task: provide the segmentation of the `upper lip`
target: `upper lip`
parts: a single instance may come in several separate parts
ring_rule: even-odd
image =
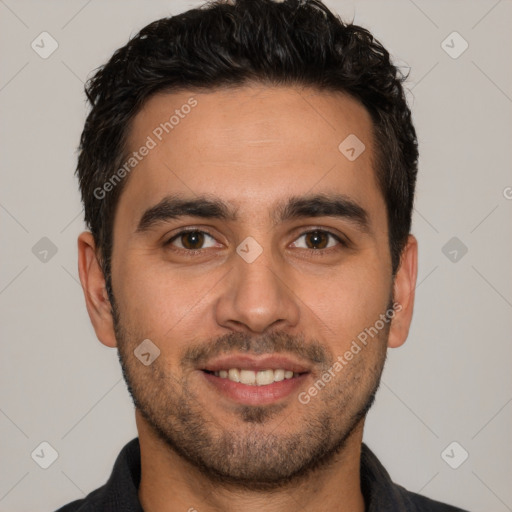
[[[234,368],[246,369],[256,371],[271,369],[273,370],[282,369],[292,371],[295,373],[302,373],[309,372],[310,368],[305,364],[295,359],[288,356],[275,354],[271,355],[266,355],[258,357],[247,355],[240,355],[222,355],[209,361],[202,369],[209,371],[213,371],[228,370]]]

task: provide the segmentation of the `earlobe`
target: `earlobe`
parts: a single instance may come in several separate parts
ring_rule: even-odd
[[[92,233],[88,232],[82,232],[78,238],[78,267],[79,275],[86,303],[88,313],[98,338],[105,345],[111,347],[117,346],[114,330],[111,306],[106,289],[105,283],[105,279],[102,268],[97,256],[97,250]]]
[[[418,254],[418,246],[416,238],[412,235],[409,235],[405,248],[402,252],[400,266],[395,277],[394,286],[394,294],[395,314],[390,329],[388,340],[388,347],[393,348],[399,347],[406,341],[408,334],[412,318],[414,303],[417,276]]]

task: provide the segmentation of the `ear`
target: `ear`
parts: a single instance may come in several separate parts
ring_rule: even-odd
[[[85,298],[87,310],[98,339],[105,345],[109,347],[116,347],[117,343],[115,337],[111,307],[106,288],[105,280],[101,265],[97,257],[97,251],[92,233],[88,232],[82,232],[78,238],[78,267],[79,275]]]
[[[388,347],[393,348],[399,347],[406,341],[408,334],[412,318],[415,294],[417,276],[418,248],[417,240],[413,235],[409,235],[406,245],[402,252],[399,268],[395,277],[394,284],[394,295],[395,315],[391,324],[388,340]]]

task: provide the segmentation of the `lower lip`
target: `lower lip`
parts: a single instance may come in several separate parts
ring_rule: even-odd
[[[251,405],[261,405],[273,403],[290,395],[304,384],[305,379],[310,375],[307,373],[295,377],[270,384],[260,386],[254,385],[248,385],[232,381],[227,378],[222,378],[202,371],[203,375],[212,386],[219,392],[225,396],[236,402]]]

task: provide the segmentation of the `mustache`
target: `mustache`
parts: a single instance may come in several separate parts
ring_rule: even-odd
[[[329,367],[335,359],[321,343],[314,339],[307,342],[303,333],[295,336],[282,332],[274,332],[259,336],[252,336],[246,333],[232,332],[208,342],[188,346],[185,350],[181,360],[183,366],[202,367],[213,357],[234,352],[241,353],[249,353],[254,355],[269,354],[290,354],[295,355],[302,359],[323,367]]]

